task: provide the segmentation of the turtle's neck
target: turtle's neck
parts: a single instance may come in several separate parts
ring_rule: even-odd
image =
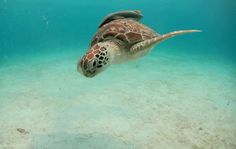
[[[121,63],[122,61],[123,54],[121,48],[120,50],[120,46],[117,42],[113,41],[105,41],[105,44],[106,42],[108,48],[107,49],[108,54],[109,52],[110,58],[110,62],[114,64],[115,63]]]

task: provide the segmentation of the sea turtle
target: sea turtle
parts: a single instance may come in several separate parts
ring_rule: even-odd
[[[86,54],[82,57],[77,66],[78,71],[87,77],[93,77],[104,70],[112,64],[116,63],[120,63],[139,58],[145,55],[157,44],[164,40],[176,35],[195,32],[199,32],[199,30],[184,30],[176,31],[161,35],[156,32],[150,28],[140,23],[139,21],[142,17],[141,11],[132,10],[130,11],[126,11],[116,12],[109,15],[102,21],[97,32],[94,36],[91,42],[90,47]]]

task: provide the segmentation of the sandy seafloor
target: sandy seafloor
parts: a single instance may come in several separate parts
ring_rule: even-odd
[[[12,58],[6,56],[0,67],[0,149],[7,149],[236,149],[236,68],[234,64],[226,59],[198,55],[169,52],[172,49],[159,49],[159,51],[139,60],[127,64],[115,65],[91,80],[82,76],[76,71],[76,63],[81,55],[74,49],[63,51],[58,53],[52,52],[45,54],[39,54],[19,55]],[[19,127],[24,131],[18,132]]]

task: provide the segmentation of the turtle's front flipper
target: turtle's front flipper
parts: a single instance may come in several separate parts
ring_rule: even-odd
[[[157,37],[151,39],[145,40],[136,44],[132,46],[130,50],[131,54],[136,54],[144,50],[144,51],[148,50],[157,44],[169,38],[174,37],[174,36],[188,33],[197,32],[202,32],[199,30],[181,30],[179,31],[174,31]]]

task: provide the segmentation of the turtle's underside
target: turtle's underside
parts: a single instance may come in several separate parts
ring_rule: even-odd
[[[87,77],[92,77],[106,69],[110,65],[114,63],[120,63],[124,62],[141,57],[147,54],[150,50],[153,47],[160,42],[173,36],[186,33],[199,32],[199,30],[184,30],[171,32],[167,34],[161,35],[156,32],[150,28],[140,23],[139,21],[142,17],[140,11],[123,11],[119,12],[113,13],[107,16],[102,22],[99,26],[99,29],[91,41],[90,48],[80,61],[77,67],[80,72]]]

